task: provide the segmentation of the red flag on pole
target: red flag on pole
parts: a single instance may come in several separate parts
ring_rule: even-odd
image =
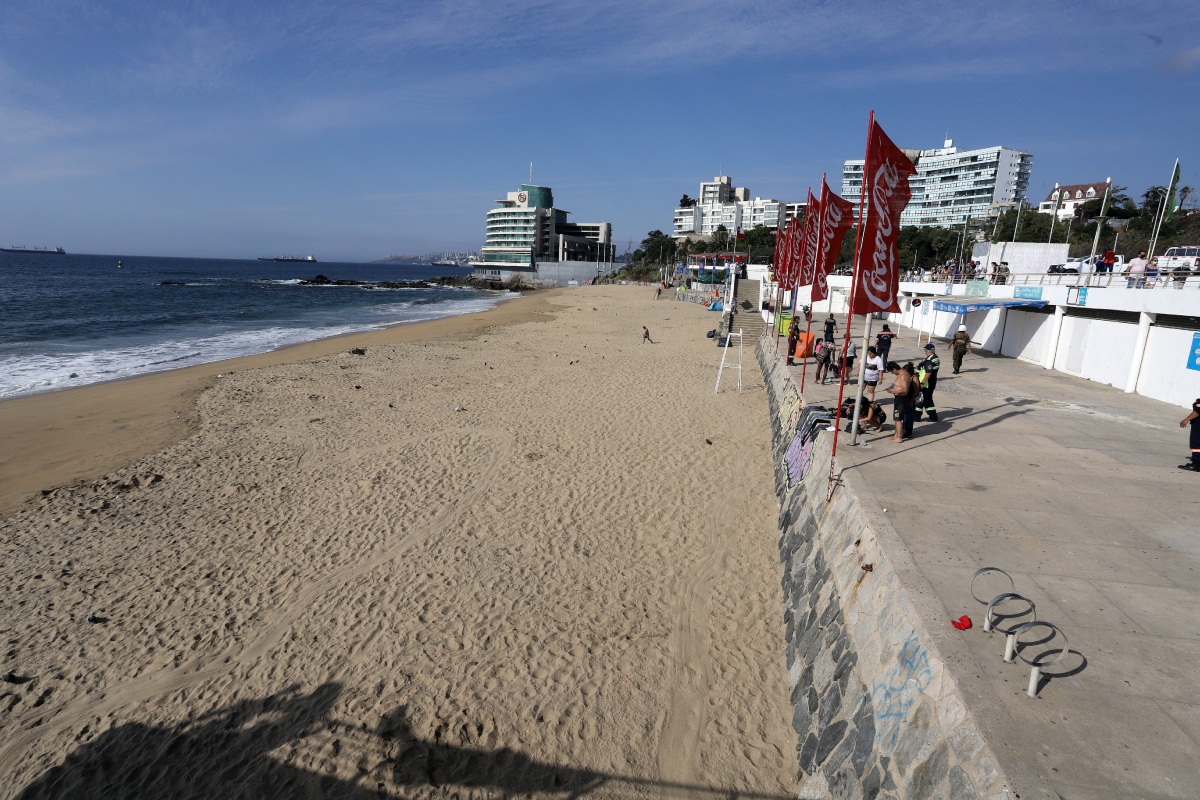
[[[815,271],[811,298],[813,302],[825,299],[828,295],[827,277],[833,270],[841,251],[843,239],[853,222],[853,204],[832,192],[825,181],[823,181],[821,199],[822,216],[820,225],[819,252]]]
[[[855,272],[856,285],[852,293],[852,314],[901,311],[898,301],[899,267],[897,248],[901,214],[912,195],[908,179],[916,170],[915,165],[889,138],[872,117],[865,163],[862,202],[864,219]]]
[[[800,267],[797,284],[801,286],[806,286],[812,283],[815,270],[819,229],[821,213],[821,207],[809,188],[805,212],[800,259]]]
[[[772,273],[775,283],[782,284],[784,265],[784,258],[786,250],[786,228],[781,227],[776,230],[776,237],[774,253],[772,259]]]
[[[789,221],[777,245],[777,255],[780,261],[779,272],[777,279],[781,289],[788,291],[794,287],[796,275],[796,263],[795,254],[798,232],[795,219]]]
[[[790,289],[795,287],[799,278],[802,265],[803,227],[800,221],[793,218],[790,224],[791,234],[789,242],[790,280]]]

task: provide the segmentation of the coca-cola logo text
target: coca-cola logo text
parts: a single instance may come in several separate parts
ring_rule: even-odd
[[[869,221],[875,229],[869,266],[863,273],[861,287],[871,301],[879,308],[891,308],[894,304],[893,282],[892,276],[897,274],[893,250],[889,245],[895,229],[890,200],[900,182],[900,170],[890,161],[884,161],[875,172],[871,185],[871,217]]]

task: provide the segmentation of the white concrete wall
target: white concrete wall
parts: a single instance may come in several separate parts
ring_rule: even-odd
[[[1053,315],[1009,310],[1001,353],[1003,355],[1040,364],[1044,361],[1049,334],[1053,321]]]
[[[1002,242],[991,244],[988,253],[983,260],[984,265],[990,268],[992,262],[1000,263],[1008,261],[1011,274],[1046,273],[1048,266],[1065,263],[1067,259],[1068,244],[1016,243]]]
[[[1200,395],[1200,371],[1187,369],[1186,365],[1195,332],[1185,329],[1167,328],[1151,326],[1137,389],[1138,393],[1182,407],[1189,407]]]
[[[1074,375],[1124,389],[1137,338],[1137,324],[1104,320],[1065,316],[1055,361],[1055,369]]]
[[[979,311],[966,314],[964,322],[973,344],[979,348],[997,353],[1000,349],[1000,337],[1003,327],[1005,309],[993,309],[986,311]]]

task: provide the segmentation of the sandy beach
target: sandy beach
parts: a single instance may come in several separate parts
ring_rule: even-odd
[[[17,681],[0,685],[0,797],[536,797],[795,796],[796,755],[787,680],[766,399],[748,349],[745,393],[712,391],[720,353],[704,335],[718,319],[698,305],[652,300],[652,287],[612,286],[558,290],[509,301],[488,312],[302,345],[263,355],[0,403],[0,516],[3,667]],[[656,344],[640,344],[644,324]]]

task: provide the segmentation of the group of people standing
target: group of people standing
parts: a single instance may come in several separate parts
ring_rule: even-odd
[[[891,345],[897,334],[885,323],[873,346],[868,347],[863,367],[864,385],[860,415],[861,430],[882,430],[888,415],[876,398],[876,393],[886,374],[892,375],[892,384],[882,389],[893,396],[892,419],[896,428],[890,441],[901,442],[912,437],[915,423],[924,417],[933,423],[939,420],[934,396],[942,363],[933,343],[926,343],[922,359],[916,363],[910,361],[902,365],[889,359]],[[837,329],[837,321],[831,314],[824,324],[824,335],[815,353],[818,384],[827,381],[833,354],[837,349],[834,340]],[[971,341],[964,324],[958,330],[947,345],[952,352],[954,374],[960,373],[963,359],[971,350]],[[841,367],[846,370],[852,369],[854,344],[849,342]],[[849,412],[853,411],[853,400],[848,400]]]

